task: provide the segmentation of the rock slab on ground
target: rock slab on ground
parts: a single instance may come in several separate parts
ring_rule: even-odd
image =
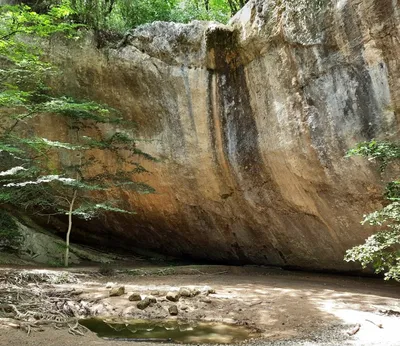
[[[141,301],[142,299],[140,294],[138,293],[133,293],[129,296],[128,300],[129,298],[129,301]]]
[[[149,299],[146,296],[146,298],[142,300],[137,303],[137,308],[141,310],[143,310],[147,308],[150,304],[151,303]]]
[[[193,295],[193,291],[189,288],[182,287],[179,291],[179,295],[182,297],[192,297]]]
[[[110,290],[109,295],[110,297],[123,296],[121,295],[125,294],[125,287],[123,286],[119,286],[121,287],[115,287]]]
[[[167,300],[174,302],[180,301],[179,300],[180,297],[178,292],[168,292],[166,296]]]
[[[169,314],[173,316],[179,315],[178,314],[178,309],[177,305],[173,305],[169,307],[168,310]]]
[[[146,297],[150,302],[151,303],[156,303],[157,301],[156,297],[155,297],[151,295],[150,295]]]

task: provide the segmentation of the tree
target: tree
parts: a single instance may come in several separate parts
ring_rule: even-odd
[[[232,17],[235,14],[245,5],[246,1],[247,0],[227,0],[231,13]]]
[[[381,228],[381,230],[368,238],[364,244],[355,247],[347,251],[345,258],[346,261],[359,261],[364,269],[370,264],[372,264],[376,273],[384,273],[385,279],[393,279],[400,282],[400,178],[387,183],[384,194],[386,205],[381,209],[364,216],[363,224],[367,224]],[[349,151],[347,156],[361,156],[366,157],[370,160],[377,160],[380,164],[380,170],[384,171],[388,165],[400,159],[400,143],[373,140],[358,144],[355,148]]]
[[[238,11],[245,5],[246,0],[45,0],[41,1],[33,0],[8,0],[9,3],[29,5],[37,13],[44,14],[55,7],[65,6],[71,9],[69,20],[75,23],[84,24],[93,29],[100,30],[108,30],[120,32],[135,28],[140,25],[157,21],[181,22],[185,23],[195,20],[207,20],[225,23]]]
[[[182,0],[178,1],[177,5],[173,8],[171,16],[171,21],[187,23],[193,20],[204,20],[217,21],[223,23],[227,23],[232,14],[231,9],[227,0]]]
[[[99,131],[93,131],[99,122],[108,126],[108,132],[112,129],[110,119],[96,119],[96,114],[92,111],[85,114],[82,121],[82,113],[70,118],[67,124],[71,132],[77,136],[69,142],[61,142],[39,137],[31,138],[24,138],[24,143],[35,151],[40,152],[40,157],[34,160],[27,160],[21,165],[15,165],[6,171],[1,172],[0,201],[23,207],[38,215],[68,215],[68,228],[66,234],[65,266],[68,266],[69,245],[71,232],[73,224],[73,217],[89,220],[100,215],[105,212],[114,212],[132,214],[134,213],[127,204],[124,209],[117,207],[122,204],[120,200],[110,200],[106,193],[116,189],[130,189],[140,193],[150,193],[155,191],[151,187],[144,183],[134,181],[132,177],[136,174],[146,172],[145,168],[134,160],[137,155],[153,159],[136,148],[136,141],[129,135],[116,131],[106,139]],[[115,162],[108,166],[96,157],[115,157]],[[97,137],[84,135],[85,131],[98,133]],[[54,159],[60,156],[64,156],[64,162]],[[75,109],[69,110],[70,114],[75,113]],[[30,153],[29,158],[34,157]],[[79,113],[83,112],[81,107]]]
[[[69,4],[71,8],[74,12],[74,19],[79,22],[89,25],[89,27],[96,29],[103,29],[107,27],[107,22],[113,11],[116,5],[117,0],[70,0]]]
[[[64,264],[68,266],[70,236],[74,217],[89,219],[105,212],[133,213],[130,207],[124,209],[117,207],[122,203],[117,200],[109,200],[104,193],[116,189],[132,189],[140,193],[149,193],[154,191],[150,186],[133,180],[133,175],[147,171],[144,167],[134,159],[139,156],[153,161],[151,156],[140,151],[133,136],[133,124],[126,121],[114,110],[96,103],[78,101],[64,95],[55,97],[45,81],[55,72],[52,66],[41,59],[42,52],[32,38],[62,32],[72,36],[77,26],[64,21],[72,13],[69,7],[53,7],[48,14],[38,14],[25,5],[20,6],[5,6],[1,8],[0,27],[0,59],[4,61],[6,67],[0,71],[3,78],[0,91],[0,106],[2,125],[0,131],[0,202],[17,206],[39,215],[68,215],[68,224]],[[35,118],[40,117],[58,117],[59,123],[67,129],[68,136],[64,136],[58,131],[54,131],[50,139],[36,136],[32,128]],[[115,159],[111,168],[95,157],[105,157],[110,152]],[[104,135],[99,126],[106,126],[108,135]],[[118,125],[124,125],[124,131],[118,131]]]

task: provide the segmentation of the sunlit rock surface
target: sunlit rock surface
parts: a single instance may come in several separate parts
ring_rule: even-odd
[[[382,186],[375,166],[365,160],[344,159],[345,151],[357,142],[373,138],[394,138],[398,135],[400,110],[400,12],[397,0],[332,1],[324,0],[256,0],[250,2],[231,21],[229,26],[203,22],[189,24],[157,23],[134,30],[121,41],[112,42],[112,47],[104,48],[91,37],[68,43],[51,42],[53,60],[62,62],[63,75],[58,87],[80,97],[88,97],[114,106],[139,125],[139,137],[153,140],[139,143],[142,149],[160,158],[161,163],[144,163],[153,172],[140,178],[157,189],[157,194],[138,196],[122,190],[118,196],[137,212],[136,216],[115,215],[88,226],[88,232],[116,246],[143,248],[173,255],[218,261],[298,266],[305,268],[342,269],[354,268],[342,261],[346,248],[362,242],[371,231],[359,224],[363,214],[379,207]]]

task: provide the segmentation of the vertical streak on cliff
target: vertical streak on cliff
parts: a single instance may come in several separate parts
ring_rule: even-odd
[[[218,100],[220,99],[220,95],[218,94],[217,79],[217,74],[213,71],[209,71],[209,103],[209,131],[211,135],[211,142],[214,162],[216,167],[223,178],[224,185],[221,190],[233,191],[237,189],[235,181],[234,181],[229,163],[226,159],[225,150],[224,151],[223,131],[219,115],[221,111],[219,108]]]
[[[258,130],[250,102],[250,97],[245,74],[236,46],[236,32],[219,28],[208,35],[208,49],[213,52],[216,80],[213,84],[213,93],[218,105],[213,106],[218,108],[214,110],[214,117],[219,117],[214,122],[220,132],[222,152],[225,157],[224,165],[229,167],[236,186],[240,186],[246,201],[254,206],[264,209],[271,207],[272,202],[276,207],[280,202],[279,195],[269,173],[265,168],[258,143]]]
[[[190,88],[190,84],[187,70],[182,65],[181,67],[181,71],[184,84],[187,102],[187,106],[189,113],[191,129],[191,133],[194,133],[196,136],[196,143],[198,142],[197,133],[194,117],[193,106],[192,98]]]
[[[397,125],[400,124],[400,78],[393,78],[400,69],[400,63],[398,60],[400,53],[399,45],[400,41],[400,27],[398,24],[400,20],[400,15],[399,0],[382,0],[373,2],[373,12],[366,4],[364,9],[365,17],[371,22],[377,21],[379,23],[383,23],[379,26],[375,26],[370,30],[370,34],[377,49],[378,48],[384,62],[380,64],[381,69],[386,69],[386,73],[389,81],[389,93],[392,97],[392,103],[390,108],[393,112]],[[399,135],[399,130],[393,132],[394,127],[393,126],[391,135],[395,138]]]
[[[255,244],[261,240],[266,245],[258,250],[257,257],[262,252],[265,258],[274,258],[273,263],[285,263],[285,255],[273,245],[278,243],[273,232],[275,213],[271,211],[273,206],[279,208],[281,197],[278,192],[269,172],[265,169],[258,142],[258,130],[250,102],[250,98],[244,68],[241,64],[236,46],[237,40],[236,33],[228,29],[219,28],[208,33],[207,46],[209,57],[211,64],[209,84],[210,96],[210,111],[212,115],[212,120],[210,124],[211,141],[217,153],[215,157],[218,168],[223,172],[224,182],[229,182],[230,186],[235,188],[227,198],[231,197],[240,204],[241,208],[237,212],[235,219],[230,226],[231,232],[235,239],[231,246],[233,253],[243,261],[255,255],[250,253],[246,250],[249,244]],[[260,223],[269,226],[259,228]]]

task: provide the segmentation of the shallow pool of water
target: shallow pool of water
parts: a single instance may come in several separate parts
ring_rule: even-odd
[[[177,321],[160,321],[138,320],[127,320],[121,321],[96,319],[89,319],[81,320],[80,323],[103,338],[128,339],[132,341],[172,342],[185,343],[234,343],[248,339],[252,336],[250,330],[244,327],[218,323],[189,323]]]

